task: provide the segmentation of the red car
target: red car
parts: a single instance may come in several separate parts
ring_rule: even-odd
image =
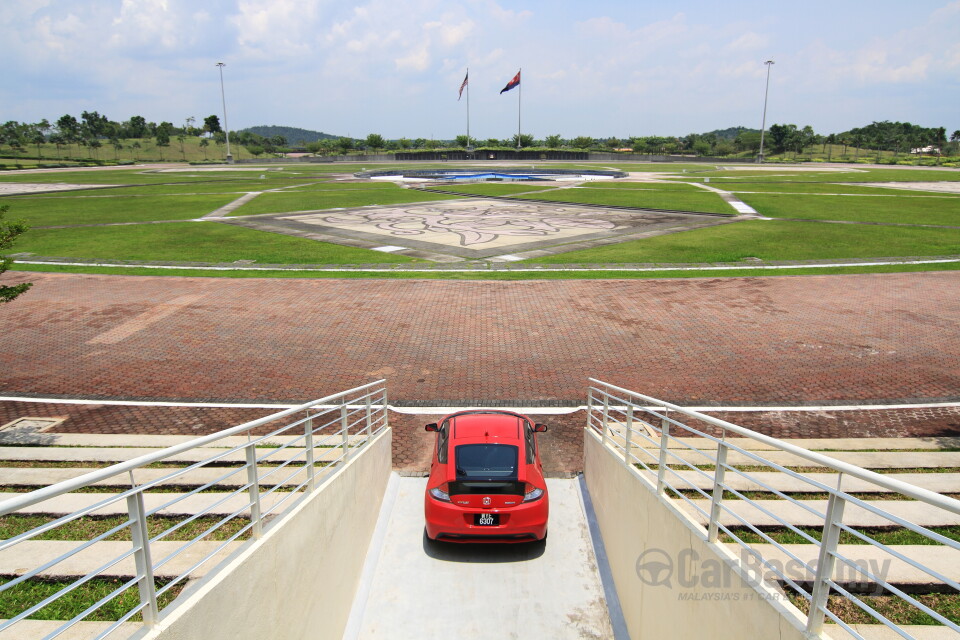
[[[457,542],[519,542],[544,539],[547,533],[548,498],[537,441],[537,433],[546,431],[546,425],[535,424],[525,416],[507,411],[487,410],[467,410],[448,415],[439,423],[427,424],[425,430],[438,433],[425,498],[426,534],[430,539]]]

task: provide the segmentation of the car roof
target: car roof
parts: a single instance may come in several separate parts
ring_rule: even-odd
[[[488,441],[494,439],[500,441],[520,441],[523,436],[522,428],[525,418],[519,415],[506,412],[494,412],[466,412],[452,415],[447,418],[451,427],[451,439],[461,441],[465,440]]]

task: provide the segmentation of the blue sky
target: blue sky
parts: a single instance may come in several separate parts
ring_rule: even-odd
[[[810,124],[820,133],[841,131],[877,120],[899,120],[960,130],[960,0],[802,2],[597,0],[593,1],[397,0],[1,0],[0,5],[0,51],[6,67],[0,89],[0,120],[33,121],[92,109],[120,121],[135,115],[177,123],[221,112],[219,77],[214,63],[223,60],[229,124],[234,129],[261,124],[288,125],[359,137],[375,132],[388,137],[451,138],[465,131],[466,101],[457,102],[457,90],[469,66],[471,135],[504,138],[516,133],[518,90],[500,96],[498,92],[522,66],[523,131],[539,137],[675,135],[740,125],[760,128],[766,59],[773,59],[767,123]]]

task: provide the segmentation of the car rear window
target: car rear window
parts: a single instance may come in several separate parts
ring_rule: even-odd
[[[458,480],[490,480],[514,478],[517,476],[518,449],[515,445],[495,444],[468,444],[455,447],[455,455],[457,476]]]

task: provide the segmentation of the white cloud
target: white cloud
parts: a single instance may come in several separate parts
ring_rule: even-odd
[[[769,36],[758,34],[751,31],[743,34],[728,44],[726,48],[731,51],[754,51],[768,46],[769,42]]]
[[[424,71],[429,67],[431,60],[427,44],[425,43],[416,47],[405,56],[398,58],[394,60],[397,69],[407,71]]]

